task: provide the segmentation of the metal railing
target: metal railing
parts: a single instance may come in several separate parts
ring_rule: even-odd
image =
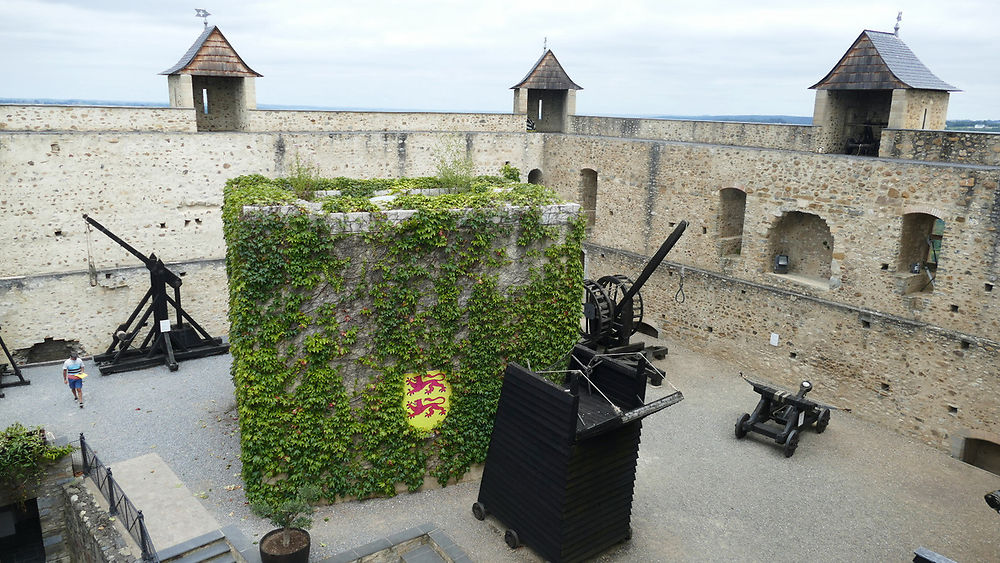
[[[81,470],[84,476],[90,477],[107,501],[109,505],[109,515],[118,518],[142,550],[142,561],[160,563],[144,522],[142,511],[137,510],[113,477],[112,470],[101,462],[94,451],[88,446],[83,433],[80,433],[80,448],[82,464]]]

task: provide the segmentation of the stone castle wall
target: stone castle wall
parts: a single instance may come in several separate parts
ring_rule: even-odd
[[[38,132],[59,131],[150,131],[193,132],[197,130],[194,108],[163,108],[141,107],[31,105],[12,105],[0,104],[0,132],[11,131],[34,131]]]
[[[88,355],[103,353],[112,342],[112,335],[119,324],[125,322],[149,289],[149,272],[145,267],[111,268],[99,264],[93,277],[86,270],[61,273],[0,278],[0,315],[4,340],[20,362],[25,360],[23,350],[48,339],[61,340]],[[182,278],[181,294],[183,308],[214,337],[228,334],[228,291],[224,259],[168,263],[168,267]],[[144,337],[148,328],[141,333]]]
[[[769,148],[787,150],[808,151],[812,149],[813,126],[708,121],[574,116],[570,116],[567,133],[625,138],[648,139]]]
[[[194,108],[165,108],[143,107],[30,105],[0,104],[0,132],[34,131],[39,132],[69,131],[114,132],[140,131],[145,132],[194,132],[199,130],[198,119],[211,119],[229,124],[245,122],[243,126],[229,128],[252,132],[413,131],[456,132],[525,132],[525,121],[522,115],[506,114],[408,112],[378,112],[291,110],[245,110],[238,116],[231,113],[236,105],[231,101],[237,98],[234,92],[219,90],[209,102],[214,112],[208,116],[198,116],[202,103],[199,99]],[[208,130],[217,131],[219,126],[207,125]]]
[[[456,150],[472,157],[477,173],[497,173],[506,161],[522,168],[541,159],[542,137],[508,133],[114,133],[65,131],[46,133],[0,133],[0,217],[0,237],[10,244],[0,265],[0,326],[9,349],[26,349],[49,338],[77,342],[86,353],[104,352],[114,328],[126,320],[148,288],[148,274],[137,258],[83,220],[85,212],[144,255],[154,253],[176,272],[187,272],[182,290],[185,308],[214,336],[228,330],[221,213],[223,187],[229,178],[247,174],[282,176],[292,173],[296,164],[312,167],[319,176],[388,177],[434,175],[439,160]],[[92,261],[95,271],[93,278],[88,272]]]
[[[578,199],[581,169],[594,169],[598,174],[596,221],[589,243],[651,256],[678,222],[686,219],[692,224],[670,259],[752,282],[800,292],[975,334],[1000,335],[1000,312],[990,303],[998,272],[1000,217],[994,212],[1000,206],[999,169],[966,166],[678,143],[554,135],[545,142],[545,183],[559,189],[562,197]],[[809,213],[826,222],[833,237],[832,249],[824,249],[818,241],[816,252],[832,251],[829,279],[808,279],[772,274],[771,234],[779,218],[791,212]],[[931,291],[902,295],[899,287],[911,274],[897,270],[904,213],[929,212],[947,223],[935,282]],[[735,188],[747,193],[742,248],[738,255],[720,253],[720,189]]]
[[[0,132],[0,237],[10,242],[0,267],[0,325],[9,348],[26,349],[48,338],[78,341],[87,353],[101,352],[110,342],[110,332],[127,317],[149,285],[137,260],[100,232],[89,233],[80,215],[87,212],[145,255],[151,251],[184,275],[184,306],[213,334],[226,333],[226,292],[220,212],[224,181],[243,174],[287,175],[303,164],[321,176],[384,177],[434,175],[438,161],[456,149],[472,157],[477,173],[496,173],[506,161],[523,172],[538,169],[544,182],[572,201],[585,202],[584,168],[597,173],[587,277],[618,273],[634,276],[681,219],[692,223],[668,259],[686,268],[685,303],[674,302],[680,272],[665,266],[643,290],[648,322],[667,335],[703,343],[706,351],[742,361],[790,387],[803,375],[817,380],[816,398],[851,406],[862,416],[941,444],[944,435],[969,430],[996,436],[1000,413],[983,405],[997,404],[1000,320],[995,284],[1000,276],[1000,169],[984,156],[968,156],[970,164],[914,161],[952,155],[928,146],[944,132],[884,132],[900,146],[898,160],[809,153],[815,131],[809,127],[571,117],[571,134],[523,133],[521,116],[249,111],[250,127],[288,129],[284,132],[82,131],[106,127],[99,118],[54,132],[5,105],[0,115],[17,114],[20,125]],[[829,253],[828,270],[797,275],[773,274],[774,236],[793,212],[816,218],[811,225],[828,230],[832,245],[815,238],[816,253]],[[929,290],[910,292],[915,280],[901,265],[904,214],[925,212],[946,223],[935,281]],[[733,217],[719,190],[746,197],[742,236],[732,237]],[[994,152],[991,135],[954,134],[979,154]],[[88,108],[61,108],[51,112],[64,117]],[[194,110],[132,110],[138,114]],[[769,346],[770,333],[779,334],[779,347]],[[809,253],[808,239],[794,252]]]
[[[524,132],[525,122],[523,116],[508,114],[432,113],[424,112],[364,112],[330,111],[260,110],[249,111],[246,131],[383,131]]]
[[[88,268],[88,228],[81,215],[86,212],[145,255],[153,251],[167,263],[225,257],[220,214],[223,187],[229,178],[247,174],[282,176],[293,173],[296,163],[311,167],[319,176],[388,177],[434,175],[439,160],[454,150],[470,155],[478,173],[496,173],[507,160],[519,166],[540,160],[541,137],[512,134],[384,133],[176,133],[0,133],[0,157],[5,171],[0,181],[0,236],[17,247],[0,265],[0,277],[82,271]],[[136,265],[138,260],[103,234],[94,230],[89,236],[90,252],[101,267]]]
[[[643,288],[644,321],[659,331],[660,336],[685,342],[690,348],[725,359],[790,390],[796,390],[800,381],[808,379],[816,386],[809,398],[851,410],[855,414],[948,451],[955,438],[978,432],[995,440],[999,434],[996,407],[1000,402],[1000,385],[996,366],[1000,364],[1000,341],[946,329],[931,323],[894,316],[792,290],[778,288],[665,261]],[[634,278],[649,258],[598,246],[587,246],[588,276],[594,279],[605,274],[624,273]],[[747,385],[746,409],[749,413],[759,398]],[[772,334],[778,335],[777,346],[770,345]],[[674,297],[683,286],[682,299]],[[718,376],[735,378],[735,372]],[[994,309],[998,298],[991,297]]]
[[[883,130],[879,154],[884,157],[925,161],[946,162],[992,166],[1000,166],[1000,133],[982,133],[959,131],[944,131],[887,129]]]

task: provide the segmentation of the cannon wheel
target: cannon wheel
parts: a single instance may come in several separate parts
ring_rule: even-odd
[[[600,284],[591,280],[584,280],[585,298],[584,305],[593,305],[595,318],[585,320],[585,329],[581,328],[580,332],[596,342],[606,339],[611,334],[614,315],[614,303],[608,295],[604,287]]]
[[[512,529],[507,529],[504,536],[504,540],[510,549],[514,549],[518,548],[521,544],[517,533]]]
[[[619,275],[605,276],[598,280],[598,284],[605,289],[610,300],[617,305],[621,304],[621,300],[633,285],[633,281],[625,275],[617,274]],[[643,301],[640,293],[636,293],[632,300],[633,314],[631,334],[623,335],[627,337],[635,334],[643,318]]]
[[[483,521],[487,514],[486,508],[483,504],[479,502],[475,502],[472,506],[472,512],[474,517],[478,520]]]
[[[821,433],[825,431],[829,423],[831,414],[828,408],[822,411],[817,420],[815,427],[817,433]]]
[[[797,447],[799,439],[799,434],[798,430],[792,430],[786,439],[784,447],[784,454],[786,458],[791,457],[794,453]]]
[[[738,420],[735,426],[735,435],[737,439],[742,439],[747,435],[748,431],[747,424],[750,420],[750,416],[748,413],[744,413]]]

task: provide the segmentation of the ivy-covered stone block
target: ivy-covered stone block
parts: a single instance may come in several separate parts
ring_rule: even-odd
[[[581,242],[585,226],[577,205],[562,202],[546,187],[478,176],[464,192],[453,193],[430,178],[392,180],[308,179],[314,189],[302,189],[303,181],[247,176],[230,180],[226,187],[224,215],[230,295],[232,372],[240,418],[243,473],[248,499],[278,500],[305,483],[321,485],[327,499],[388,495],[421,487],[427,477],[445,484],[485,459],[505,366],[510,360],[539,369],[560,362],[578,338],[582,284]]]

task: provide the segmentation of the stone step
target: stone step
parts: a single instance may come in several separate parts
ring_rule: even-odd
[[[157,555],[163,563],[199,563],[208,561],[217,562],[230,562],[235,561],[231,548],[224,535],[219,529],[183,542],[174,546],[159,551]]]
[[[444,563],[445,561],[431,546],[425,544],[407,552],[401,556],[401,561],[407,563]]]
[[[222,556],[227,556],[229,561],[233,560],[230,547],[224,540],[219,540],[205,545],[188,552],[182,556],[168,560],[173,563],[200,563],[210,561],[225,560],[223,559],[216,559]]]

